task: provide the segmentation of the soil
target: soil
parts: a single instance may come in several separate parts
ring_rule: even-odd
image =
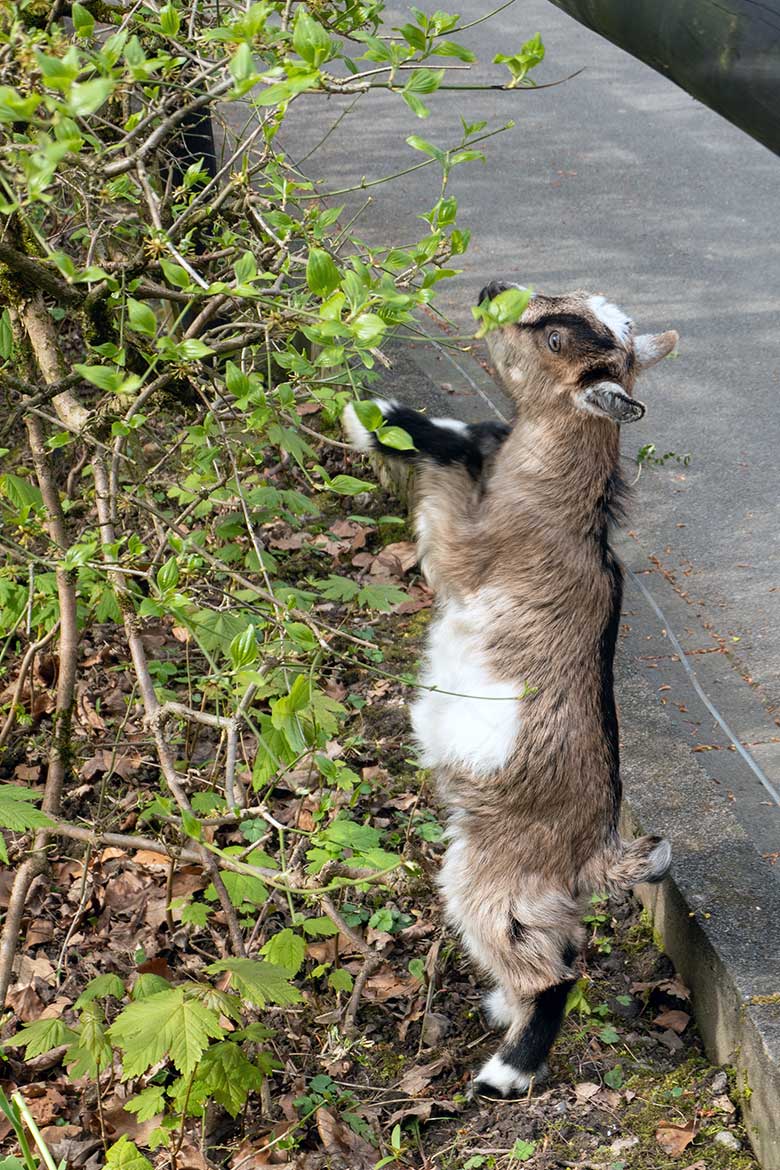
[[[235,1122],[214,1108],[192,1130],[177,1159],[178,1170],[216,1166],[242,1170],[284,1165],[297,1170],[370,1170],[385,1165],[444,1170],[587,1168],[603,1170],[748,1170],[755,1165],[740,1119],[740,1101],[731,1070],[712,1067],[704,1055],[688,993],[654,939],[651,925],[633,897],[592,903],[588,916],[589,940],[562,1033],[553,1051],[549,1080],[518,1103],[496,1104],[469,1099],[471,1072],[497,1045],[482,1013],[480,980],[441,921],[434,882],[443,849],[442,830],[425,775],[414,766],[406,716],[409,688],[396,676],[415,670],[431,600],[409,568],[396,570],[413,599],[402,611],[370,621],[382,656],[371,673],[346,662],[333,668],[329,683],[335,694],[351,696],[355,714],[348,726],[351,767],[362,775],[356,794],[330,792],[331,807],[351,803],[350,816],[384,830],[386,847],[404,852],[417,868],[382,890],[352,894],[344,908],[382,960],[366,983],[353,1036],[341,1027],[347,999],[307,979],[302,1008],[269,1011],[280,1069]],[[151,857],[110,848],[93,853],[84,867],[78,846],[60,841],[53,859],[53,884],[39,880],[31,896],[21,963],[10,1001],[16,1014],[2,1029],[5,1043],[23,1020],[69,1012],[84,985],[98,973],[146,970],[177,980],[196,977],[219,952],[214,932],[183,930],[167,917],[166,867]],[[131,682],[115,626],[94,627],[82,648],[84,718],[94,726],[81,745],[81,783],[70,791],[64,813],[69,820],[94,819],[96,791],[115,829],[138,832],[139,795],[148,801],[159,788],[152,750],[139,717],[117,726]],[[18,1049],[8,1045],[2,1079],[7,1091],[21,1086],[56,1160],[64,1157],[70,1170],[97,1170],[106,1163],[101,1134],[130,1136],[157,1166],[170,1165],[169,1153],[145,1146],[149,1130],[122,1109],[117,1083],[104,1084],[99,1109],[95,1084],[67,1078],[60,1051],[22,1063]],[[307,546],[276,551],[290,581],[332,569],[333,548]],[[319,796],[301,799],[293,784],[272,793],[273,814],[285,823],[319,808]],[[342,937],[308,944],[308,969],[339,951],[339,961],[356,975],[363,961]],[[182,648],[169,624],[147,630],[161,672],[182,662]],[[257,949],[264,938],[289,923],[286,903],[272,900],[248,926]],[[26,736],[11,764],[35,784],[45,725]],[[399,524],[375,524],[363,554],[409,539]],[[392,500],[379,493],[349,506],[376,521],[396,509]],[[206,885],[194,866],[178,868],[171,893],[182,896]],[[193,657],[185,665],[195,678],[203,664]],[[1,1147],[11,1153],[14,1144],[6,1126]],[[12,875],[0,873],[0,901]],[[215,745],[202,735],[204,761]],[[328,533],[335,517],[325,516],[318,526]],[[110,791],[102,781],[113,758]],[[339,620],[344,611],[334,604],[329,620]],[[384,910],[373,928],[366,920]]]

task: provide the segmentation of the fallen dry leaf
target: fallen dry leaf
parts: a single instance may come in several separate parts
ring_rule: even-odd
[[[684,1032],[690,1022],[690,1015],[680,1010],[671,1009],[661,1012],[653,1021],[653,1023],[663,1029],[669,1028],[679,1035]]]
[[[317,1128],[324,1147],[331,1157],[333,1170],[372,1170],[378,1159],[376,1150],[328,1109],[321,1107],[316,1112]]]
[[[39,1127],[50,1125],[65,1115],[66,1099],[53,1083],[45,1082],[35,1082],[25,1086],[20,1090],[33,1118]]]
[[[416,994],[420,987],[420,981],[412,976],[399,976],[389,969],[384,969],[377,972],[369,978],[365,986],[364,993],[366,999],[376,1002],[383,1002],[390,999],[407,997]]]
[[[412,1097],[417,1096],[430,1084],[431,1080],[439,1074],[446,1064],[446,1058],[441,1057],[427,1064],[415,1066],[407,1070],[398,1082],[396,1088]]]
[[[663,1150],[672,1158],[680,1157],[687,1147],[694,1139],[696,1132],[693,1120],[684,1126],[677,1125],[670,1122],[663,1121],[659,1125],[655,1135],[656,1140]]]
[[[715,1096],[712,1103],[714,1107],[729,1114],[735,1113],[736,1107],[726,1094]]]
[[[599,1092],[600,1088],[598,1084],[591,1082],[582,1082],[574,1086],[574,1090],[577,1101],[581,1103],[587,1102]]]
[[[45,1005],[38,995],[33,984],[28,984],[18,987],[7,994],[7,1003],[22,1022],[26,1023],[36,1020],[41,1016]]]

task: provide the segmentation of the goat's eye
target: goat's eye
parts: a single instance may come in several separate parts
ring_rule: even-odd
[[[561,345],[561,338],[559,332],[553,330],[548,336],[548,347],[554,352],[559,352]]]

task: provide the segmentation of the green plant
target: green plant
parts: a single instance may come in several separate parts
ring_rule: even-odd
[[[397,94],[399,119],[428,118],[428,95],[452,88],[446,62],[468,66],[475,58],[457,39],[458,17],[412,9],[409,22],[387,33],[383,2],[138,4],[125,9],[92,1],[43,12],[37,0],[15,0],[0,11],[0,212],[0,384],[3,389],[0,568],[0,663],[14,683],[1,715],[0,750],[11,761],[14,738],[32,725],[35,663],[56,648],[59,681],[49,718],[44,800],[18,784],[0,786],[0,818],[19,861],[0,968],[0,1000],[5,998],[26,889],[45,869],[54,839],[158,849],[170,863],[200,867],[208,882],[165,906],[169,922],[195,944],[225,938],[230,954],[192,981],[171,983],[143,974],[130,986],[109,975],[92,982],[69,1018],[34,1022],[16,1035],[30,1057],[65,1044],[71,1074],[106,1081],[117,1060],[123,1078],[143,1082],[133,1112],[162,1118],[155,1138],[173,1148],[209,1098],[234,1113],[274,1070],[255,1011],[298,1002],[303,981],[313,995],[350,995],[357,982],[336,958],[310,962],[306,944],[371,925],[393,933],[408,921],[374,894],[410,871],[391,831],[368,824],[359,802],[370,790],[349,763],[360,740],[359,701],[341,700],[328,685],[335,670],[382,671],[374,623],[408,596],[399,585],[291,564],[267,536],[277,527],[299,535],[347,507],[360,527],[374,483],[354,474],[332,432],[345,404],[371,385],[388,338],[408,334],[470,244],[454,191],[462,167],[483,162],[482,144],[501,129],[463,118],[459,135],[444,144],[404,131],[411,169],[432,168],[439,176],[436,199],[421,211],[420,237],[401,246],[369,246],[354,233],[335,192],[321,191],[288,157],[279,136],[291,102],[347,94],[368,102],[377,87]],[[145,836],[119,830],[125,813],[110,799],[98,801],[87,827],[66,821],[64,797],[83,763],[72,723],[83,670],[78,644],[100,626],[131,683],[120,715],[105,714],[120,746],[131,723],[152,763],[130,787]],[[284,783],[312,804],[306,828],[274,803]],[[227,106],[247,115],[240,130],[225,129],[219,160],[209,138]],[[513,86],[543,54],[537,37],[509,65]],[[384,442],[403,449],[409,438],[358,406]],[[137,1156],[124,1140],[108,1152],[110,1166]],[[499,307],[506,321],[523,311],[517,297]],[[246,958],[247,931],[255,931],[260,960]],[[422,838],[436,840],[439,826],[423,820]],[[231,979],[228,992],[208,975]]]

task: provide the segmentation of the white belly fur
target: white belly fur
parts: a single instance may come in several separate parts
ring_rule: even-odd
[[[522,691],[522,681],[497,681],[489,669],[483,649],[486,628],[497,616],[495,601],[478,592],[464,603],[449,599],[430,629],[426,658],[420,679],[423,686],[440,688],[436,691],[420,689],[411,709],[412,724],[421,752],[421,761],[425,767],[462,766],[477,775],[487,775],[503,766],[514,748],[521,722],[517,698]]]

